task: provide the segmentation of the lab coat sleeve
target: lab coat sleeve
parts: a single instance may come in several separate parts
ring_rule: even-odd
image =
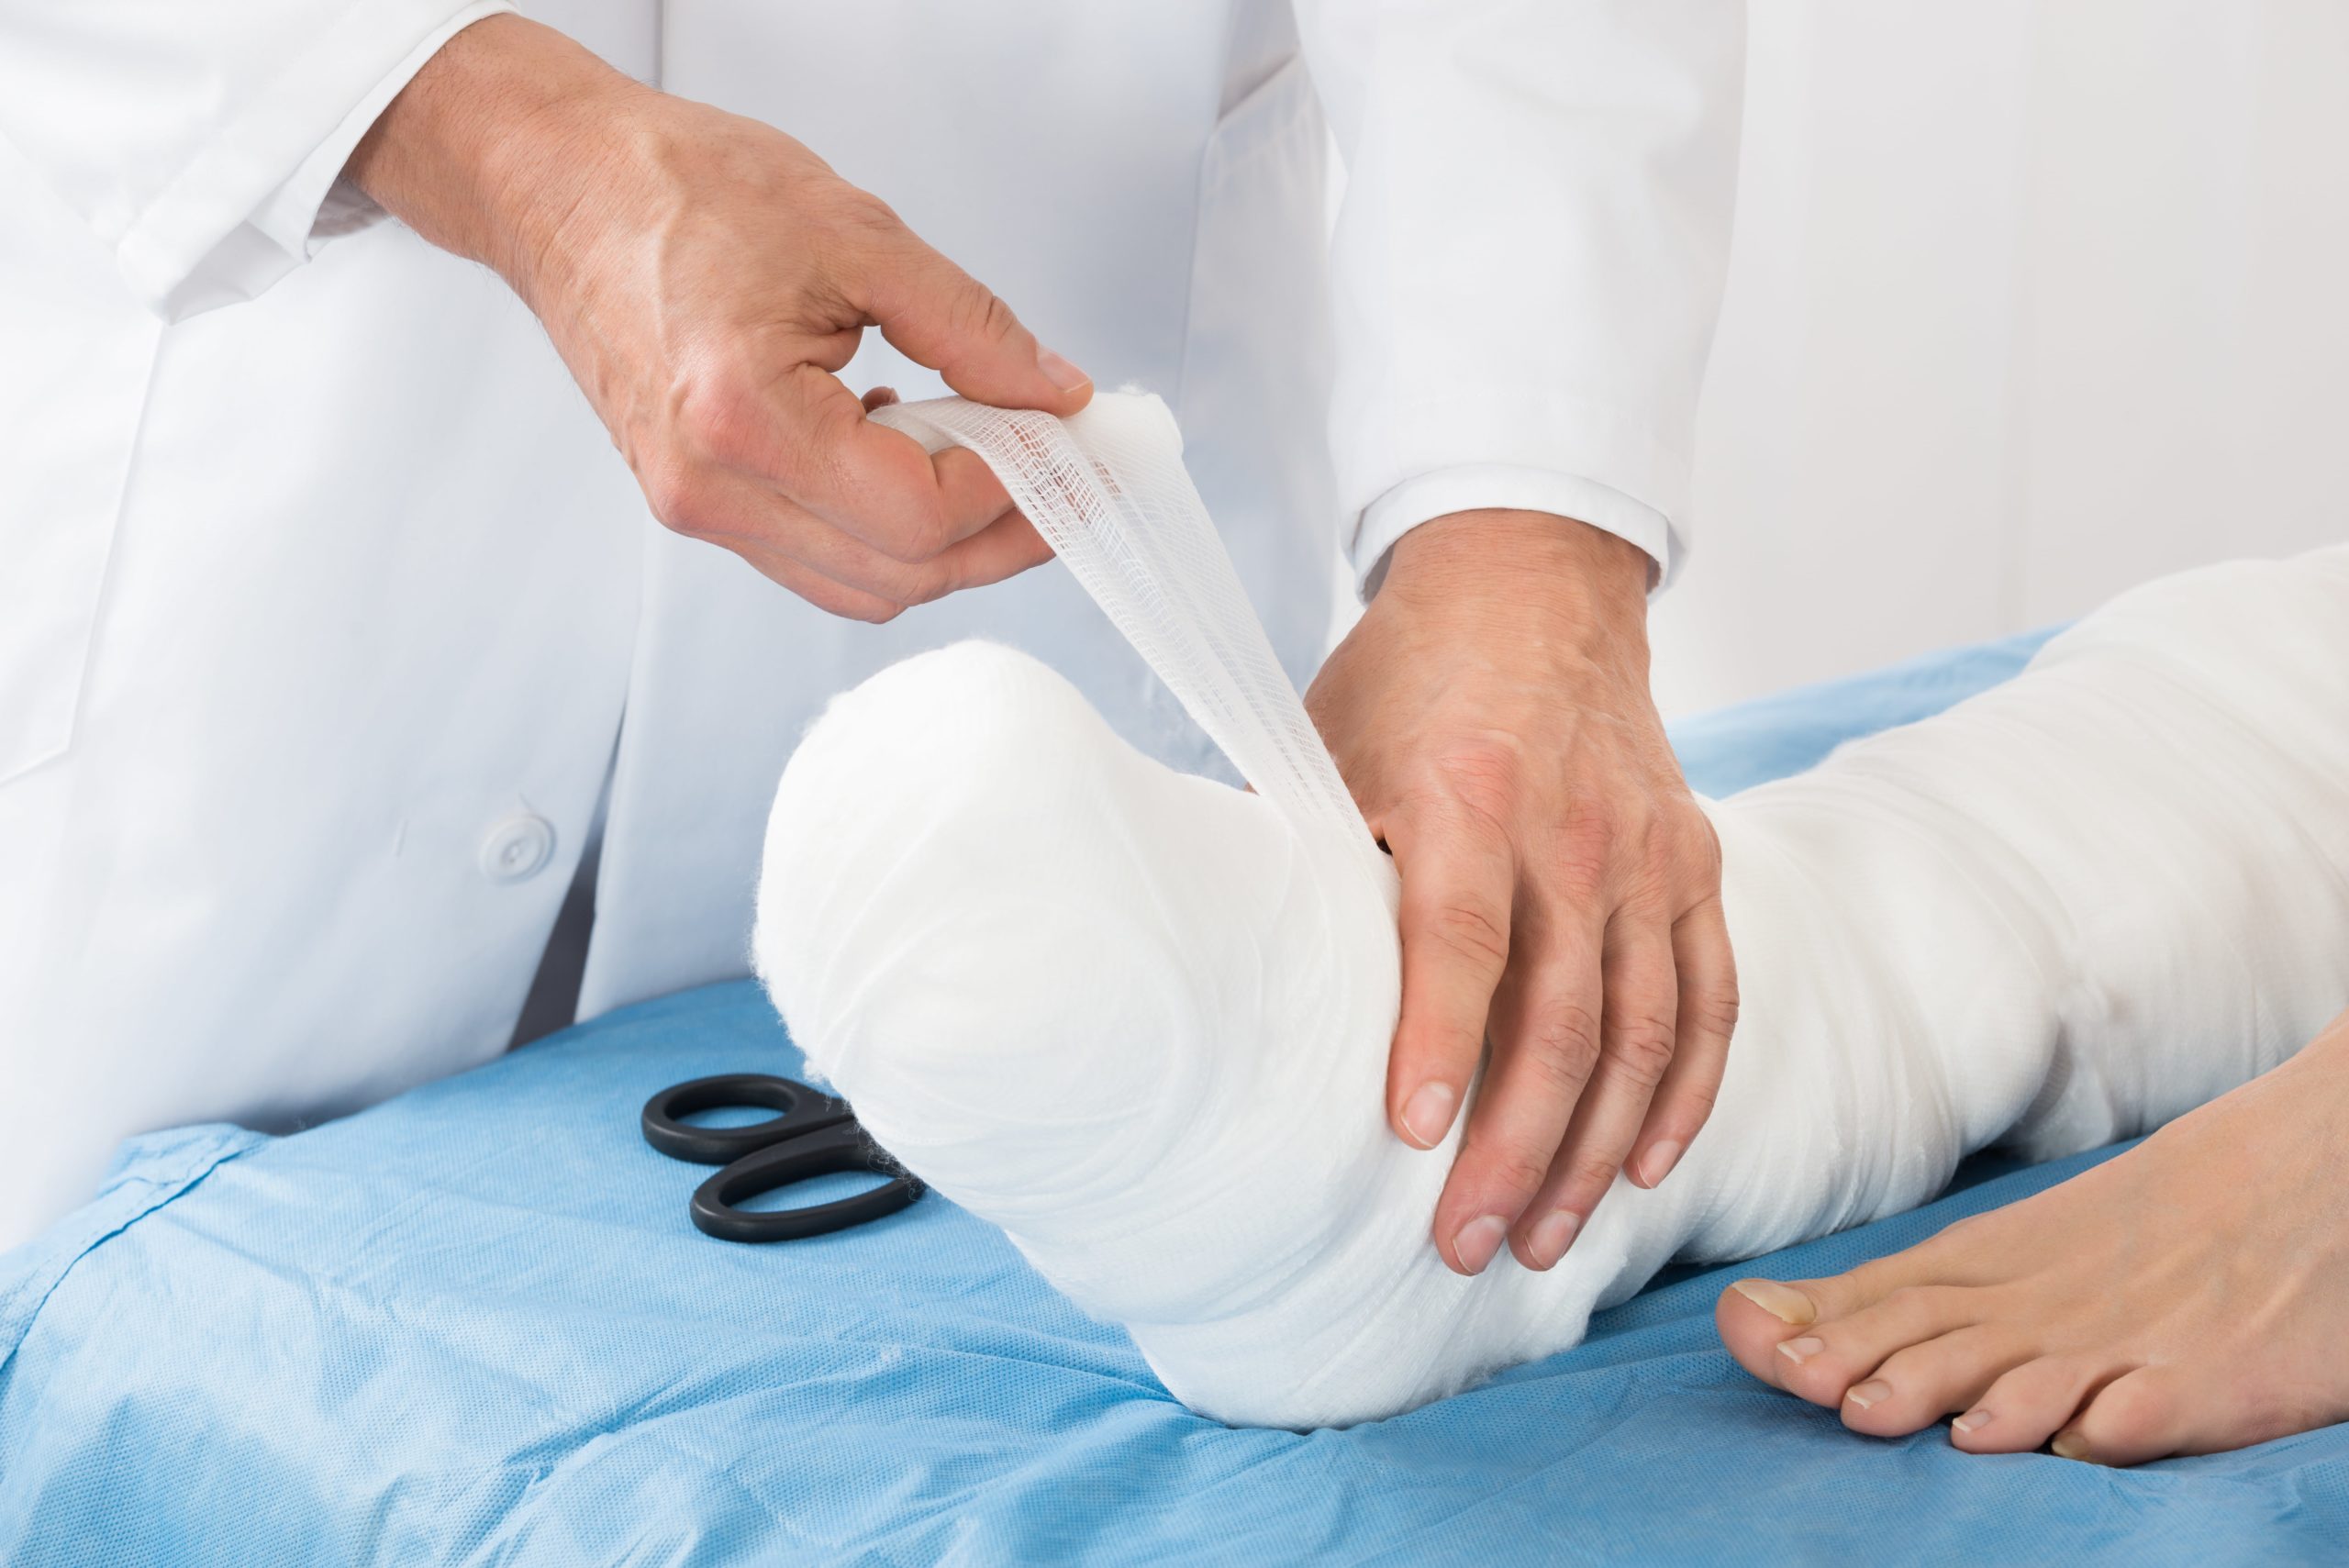
[[[323,240],[381,216],[361,194],[337,181],[342,165],[374,118],[449,36],[483,17],[512,7],[499,0],[0,0],[0,132],[112,249],[121,275],[137,297],[168,320],[254,296],[306,260]]]
[[[1330,429],[1349,548],[1359,579],[1374,586],[1392,544],[1419,522],[1471,507],[1520,507],[1576,517],[1627,538],[1655,559],[1659,582],[1688,544],[1687,506],[1697,399],[1726,270],[1742,106],[1744,17],[1738,0],[1297,0],[1302,43],[1346,169],[1330,256],[1337,358]]]

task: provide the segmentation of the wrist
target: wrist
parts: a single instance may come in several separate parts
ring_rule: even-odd
[[[651,93],[557,31],[509,13],[478,21],[451,38],[381,115],[346,164],[346,174],[387,211],[440,248],[489,265],[529,300],[566,220],[595,191],[586,146],[631,101]]]
[[[1381,596],[1399,593],[1407,598],[1479,599],[1521,606],[1527,614],[1564,616],[1575,628],[1644,650],[1647,594],[1653,564],[1646,552],[1625,539],[1576,519],[1531,511],[1492,509],[1456,513],[1421,524],[1404,535],[1394,547]]]

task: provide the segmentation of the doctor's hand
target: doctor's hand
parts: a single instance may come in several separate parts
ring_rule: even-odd
[[[859,620],[885,621],[907,606],[1015,574],[1051,553],[982,462],[959,448],[929,457],[918,442],[865,417],[888,392],[862,400],[838,379],[868,326],[974,401],[1070,415],[1090,399],[1089,379],[1037,341],[1004,302],[914,235],[883,202],[845,182],[807,148],[766,125],[642,87],[551,28],[504,14],[464,28],[400,93],[355,152],[345,172],[380,204],[434,243],[495,267],[540,319],[665,526],[730,550],[818,607]]]
[[[1545,1270],[1562,1256],[1620,1170],[1642,1187],[1657,1184],[1704,1123],[1721,1079],[1737,1008],[1736,979],[1721,908],[1719,841],[1685,784],[1649,694],[1644,617],[1649,559],[1634,546],[1580,522],[1524,511],[1460,513],[1415,528],[1396,545],[1383,588],[1314,682],[1307,704],[1372,827],[1394,854],[1401,878],[1402,1003],[1387,1074],[1387,1112],[1397,1134],[1425,1149],[1444,1139],[1489,1037],[1490,1062],[1435,1215],[1434,1242],[1455,1272],[1480,1273],[1506,1239],[1520,1263]]]

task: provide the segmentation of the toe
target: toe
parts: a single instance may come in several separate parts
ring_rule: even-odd
[[[2049,1356],[2028,1361],[2001,1375],[1952,1423],[1952,1441],[1963,1451],[1979,1453],[2029,1452],[2039,1449],[2065,1426],[2108,1374],[2105,1369],[2076,1356]]]
[[[2053,1440],[2054,1451],[2064,1457],[2112,1466],[2134,1465],[2181,1451],[2190,1446],[2189,1399],[2181,1376],[2171,1367],[2145,1367],[2128,1373],[2099,1390]]]
[[[1806,1330],[1817,1317],[1817,1305],[1795,1286],[1765,1279],[1737,1281],[1722,1292],[1716,1306],[1716,1326],[1725,1346],[1743,1369],[1767,1384],[1782,1387],[1778,1373],[1782,1363],[1774,1353],[1776,1345]]]
[[[1909,1286],[1896,1289],[1878,1301],[1844,1317],[1826,1318],[1780,1340],[1773,1350],[1778,1385],[1808,1400],[1831,1408],[1842,1407],[1850,1389],[1867,1379],[1894,1354],[1979,1321],[1976,1292],[1943,1286]]]
[[[1724,1291],[1717,1303],[1716,1322],[1725,1345],[1743,1368],[1757,1377],[1780,1388],[1788,1386],[1784,1374],[1793,1363],[1777,1351],[1782,1344],[1811,1335],[1818,1325],[1844,1317],[1870,1304],[1876,1297],[1865,1290],[1854,1274],[1786,1283],[1758,1277],[1736,1281]]]
[[[1865,1263],[1843,1274],[1793,1282],[1752,1278],[1733,1282],[1717,1305],[1717,1326],[1734,1358],[1750,1373],[1780,1387],[1795,1387],[1784,1376],[1789,1363],[1779,1356],[1778,1346],[1816,1334],[1819,1326],[1849,1318],[1888,1299],[1943,1288],[1989,1284],[2000,1273],[1976,1254],[1999,1251],[1981,1231],[1982,1216],[1957,1222],[1919,1246]],[[1955,1324],[1924,1327],[1886,1344],[1878,1359],[1901,1344],[1943,1332]],[[1821,1402],[1838,1403],[1847,1384],[1828,1392]]]
[[[1943,1418],[1970,1410],[1998,1377],[2028,1357],[2028,1350],[2000,1329],[1975,1324],[1897,1351],[1845,1393],[1840,1413],[1845,1426],[1855,1431],[1880,1437],[1900,1436],[1922,1429]]]

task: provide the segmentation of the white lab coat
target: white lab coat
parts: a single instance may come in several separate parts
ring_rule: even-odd
[[[444,39],[495,6],[445,0],[264,0],[165,6],[14,0],[0,14],[0,1244],[83,1195],[121,1134],[213,1117],[280,1127],[338,1113],[494,1055],[504,1044],[601,802],[606,824],[583,1014],[741,972],[763,807],[794,740],[829,695],[914,650],[978,633],[1026,646],[1068,673],[1130,738],[1177,762],[1207,765],[1206,746],[1063,573],[1049,568],[871,627],[825,618],[724,553],[662,531],[537,326],[496,278],[370,216],[336,173],[365,127]],[[790,129],[994,288],[1105,386],[1137,381],[1175,406],[1195,474],[1293,673],[1308,674],[1325,639],[1335,538],[1365,573],[1408,526],[1464,506],[1519,505],[1588,517],[1668,558],[1680,542],[1694,405],[1726,252],[1741,73],[1740,16],[1721,0],[1331,0],[1149,4],[553,0],[529,9],[635,74]],[[940,388],[874,337],[847,376],[921,397]],[[1330,129],[1350,175],[1333,250],[1325,246]]]

